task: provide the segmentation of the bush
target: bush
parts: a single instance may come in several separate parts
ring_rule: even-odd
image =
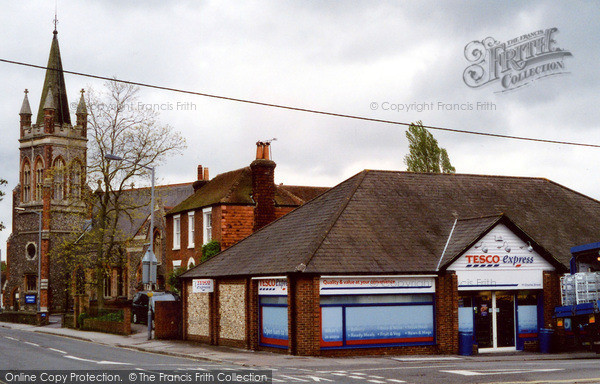
[[[82,327],[83,323],[83,321],[87,318],[89,318],[89,315],[87,313],[83,312],[78,316],[77,321],[77,327]]]
[[[177,293],[180,293],[182,288],[182,282],[180,278],[180,275],[184,273],[188,269],[187,266],[183,266],[178,268],[171,272],[169,276],[167,281],[173,291]]]
[[[219,241],[213,240],[205,244],[202,248],[202,255],[201,262],[203,262],[209,259],[213,256],[219,253],[221,249]]]

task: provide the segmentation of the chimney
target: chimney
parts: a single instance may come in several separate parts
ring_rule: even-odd
[[[257,142],[257,158],[250,164],[252,179],[252,196],[255,203],[254,214],[254,223],[253,232],[272,222],[275,218],[275,195],[274,172],[276,165],[270,158],[270,143],[266,142]]]
[[[197,179],[193,184],[194,193],[196,191],[204,185],[209,181],[209,171],[208,167],[203,167],[202,165],[198,165],[197,172]]]

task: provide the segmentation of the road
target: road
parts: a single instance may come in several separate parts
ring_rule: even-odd
[[[311,365],[301,357],[290,358],[290,365],[282,367],[263,367],[273,370],[273,383],[285,383],[306,384],[315,383],[372,384],[427,383],[441,384],[452,383],[600,383],[600,358],[557,360],[521,360],[501,358],[496,359],[492,356],[469,358],[454,356],[434,356],[415,358],[409,357],[366,359],[318,359],[318,364]],[[147,353],[123,348],[118,348],[57,336],[28,331],[0,328],[0,370],[130,370],[151,372],[162,370],[177,372],[215,370],[247,370],[250,368],[230,363],[219,363]]]

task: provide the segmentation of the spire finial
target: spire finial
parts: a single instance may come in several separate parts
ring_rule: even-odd
[[[58,32],[57,31],[58,18],[57,20],[57,0],[55,2],[55,17],[53,21],[54,23],[54,29],[53,33],[55,36]]]
[[[25,93],[26,96],[29,92],[28,89],[25,89],[24,93]]]
[[[83,87],[80,91],[81,95],[83,96],[85,92],[85,90]]]

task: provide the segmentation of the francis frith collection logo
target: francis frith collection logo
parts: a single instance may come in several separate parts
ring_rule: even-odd
[[[511,91],[530,84],[535,81],[546,77],[567,74],[564,58],[572,56],[571,52],[558,47],[555,38],[558,28],[550,28],[545,30],[539,30],[519,36],[505,42],[499,42],[490,36],[480,41],[473,41],[466,45],[464,55],[471,64],[466,68],[463,74],[463,79],[466,85],[472,88],[478,88],[498,82],[500,89],[496,93]]]

